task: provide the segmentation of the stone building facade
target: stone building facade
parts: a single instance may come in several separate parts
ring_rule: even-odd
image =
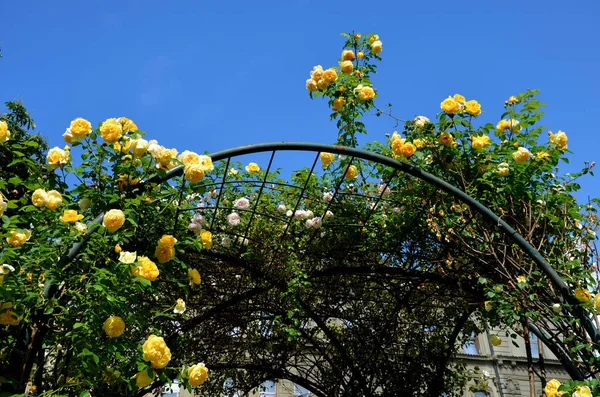
[[[456,358],[467,364],[472,378],[464,392],[463,397],[530,397],[525,346],[522,337],[514,340],[518,346],[513,345],[511,338],[502,330],[492,330],[485,333],[471,337],[471,341],[464,345]],[[540,350],[537,339],[531,334],[532,354],[536,369],[540,371],[539,361],[540,351],[543,358],[543,365],[547,380],[555,378],[562,382],[569,379],[569,375],[562,367],[560,363],[550,351],[542,346]],[[257,390],[247,397],[308,397],[312,396],[307,390],[287,380],[280,380],[276,382],[265,382],[261,390]],[[184,390],[180,391],[176,388],[171,391],[165,391],[161,397],[199,397],[203,394],[193,395]],[[498,335],[502,341],[499,346],[493,346],[490,341],[490,335]],[[542,396],[542,386],[536,375],[536,396]],[[227,397],[243,397],[235,394]]]

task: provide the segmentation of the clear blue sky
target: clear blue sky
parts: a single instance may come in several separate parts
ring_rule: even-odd
[[[213,151],[243,144],[271,141],[308,141],[332,143],[336,140],[335,126],[328,121],[328,109],[323,101],[310,101],[303,86],[313,65],[333,66],[339,56],[343,40],[339,35],[341,31],[378,32],[384,44],[383,61],[374,82],[380,93],[379,104],[393,103],[397,115],[408,119],[420,114],[433,118],[443,98],[458,92],[483,104],[483,121],[497,122],[505,99],[528,88],[542,89],[541,100],[549,104],[544,124],[554,131],[560,129],[568,132],[573,165],[582,165],[584,160],[600,162],[600,133],[596,121],[600,114],[600,51],[600,1],[581,0],[571,4],[560,0],[494,1],[297,1],[56,1],[0,1],[0,40],[4,57],[0,62],[0,92],[2,101],[21,99],[33,114],[40,132],[54,145],[64,145],[61,136],[71,119],[80,116],[89,119],[94,125],[108,117],[128,116],[161,144],[181,150]],[[368,124],[370,140],[382,139],[391,129],[391,120],[373,119]],[[600,196],[600,184],[591,177],[582,181],[584,195]]]

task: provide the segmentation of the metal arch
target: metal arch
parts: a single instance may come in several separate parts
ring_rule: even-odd
[[[476,211],[486,219],[494,223],[535,262],[538,267],[550,280],[565,301],[571,304],[571,312],[580,320],[593,342],[600,344],[600,335],[591,320],[579,306],[577,301],[571,293],[567,284],[537,250],[507,223],[488,208],[461,190],[437,177],[409,164],[403,163],[386,156],[368,151],[344,146],[302,142],[270,142],[236,147],[215,152],[209,155],[214,162],[242,155],[273,151],[301,151],[326,152],[346,155],[385,165],[420,179],[438,188],[463,202]],[[67,254],[60,259],[60,263],[69,263],[87,243],[89,236],[97,230],[97,226],[89,229],[88,233],[81,241],[74,244]],[[146,183],[161,183],[181,175],[183,171],[183,166],[178,166],[161,175],[157,175],[147,180]],[[50,282],[46,285],[45,292],[47,296],[53,296],[56,290]],[[576,379],[583,379],[581,371],[569,371],[571,376]],[[104,213],[95,219],[94,223],[102,223]],[[141,193],[143,185],[133,191],[132,194]]]

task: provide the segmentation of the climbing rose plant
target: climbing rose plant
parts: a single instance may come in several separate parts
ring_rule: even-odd
[[[560,174],[557,167],[568,159],[568,136],[562,131],[553,133],[538,124],[543,114],[535,90],[506,98],[504,114],[485,123],[485,105],[457,94],[435,100],[431,115],[401,118],[376,105],[378,88],[371,82],[383,50],[382,40],[375,34],[363,35],[348,33],[339,59],[333,67],[314,66],[305,85],[312,98],[324,97],[339,131],[337,144],[358,148],[360,134],[367,134],[366,114],[390,117],[391,130],[373,132],[364,148],[435,175],[469,194],[501,216],[543,254],[568,285],[578,303],[565,301],[522,251],[466,205],[420,181],[399,176],[386,167],[341,154],[324,152],[317,155],[320,167],[295,170],[289,178],[257,159],[245,163],[214,161],[208,155],[166,147],[151,139],[129,118],[108,118],[96,126],[82,117],[72,120],[63,136],[67,146],[48,148],[43,167],[35,163],[25,151],[43,146],[36,137],[16,132],[17,122],[4,115],[0,124],[0,154],[10,154],[12,160],[0,170],[0,213],[2,217],[0,313],[2,390],[50,395],[139,395],[176,380],[187,389],[198,387],[205,393],[221,393],[224,383],[248,391],[276,372],[252,373],[251,354],[236,354],[254,343],[277,337],[277,343],[259,344],[268,354],[319,347],[320,337],[328,346],[305,357],[331,354],[329,340],[340,341],[344,362],[356,360],[350,382],[333,358],[315,374],[301,372],[298,380],[318,395],[340,395],[358,388],[363,395],[395,395],[402,379],[402,389],[416,392],[429,386],[427,362],[417,369],[422,376],[391,377],[369,370],[416,362],[415,337],[433,352],[452,356],[463,340],[449,327],[462,315],[465,334],[491,326],[504,327],[509,339],[524,334],[524,318],[561,334],[568,358],[592,374],[597,346],[587,344],[587,335],[570,313],[581,308],[590,318],[600,310],[600,299],[594,281],[597,199],[581,204],[574,199],[580,176],[593,173],[593,164],[586,164],[580,173]],[[319,275],[333,271],[338,263],[351,269],[360,262],[385,272],[403,267],[399,252],[408,235],[414,239],[412,269],[437,278],[439,285],[420,283],[413,288],[433,307],[426,311],[398,309],[394,314],[419,326],[404,328],[368,300],[390,293],[373,289],[376,283],[352,286],[336,300],[354,299],[355,305],[335,305],[315,296]],[[357,331],[378,329],[382,321],[388,321],[391,346],[404,346],[406,355],[389,362],[383,353],[371,365],[363,365],[384,338],[367,339]],[[242,301],[231,289],[238,286],[281,293],[247,300],[234,325],[223,312],[229,299]],[[548,381],[545,394],[565,392],[565,396],[599,395],[596,381],[559,383]],[[434,386],[451,394],[465,385],[460,369],[439,364],[444,383]],[[360,250],[354,262],[343,253],[327,261],[333,246]],[[211,315],[223,323],[203,329]],[[444,297],[440,284],[461,296]],[[324,314],[311,313],[307,300],[320,309]],[[446,318],[436,311],[440,304],[449,309]],[[76,254],[69,254],[73,244],[83,243]],[[496,334],[491,343],[509,343]],[[335,283],[320,288],[333,292]],[[358,298],[348,290],[362,291]],[[13,172],[24,167],[31,172]]]

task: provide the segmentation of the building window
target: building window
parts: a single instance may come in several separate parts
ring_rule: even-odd
[[[539,341],[536,335],[531,332],[530,331],[529,336],[532,357],[533,358],[539,358]]]
[[[310,397],[311,395],[311,393],[305,388],[299,385],[295,384],[294,385],[294,397]]]
[[[259,389],[260,391],[260,397],[275,397],[276,395],[276,382],[271,380],[262,383]]]
[[[474,397],[489,397],[489,395],[485,392],[484,392],[478,391],[480,392],[475,392],[473,396]]]
[[[233,385],[233,380],[232,378],[228,378],[224,383],[223,387],[224,389],[223,397],[240,397],[238,392],[234,390]]]
[[[465,343],[463,347],[465,354],[476,355],[482,354],[480,352],[478,340],[477,336],[473,333],[472,333],[468,340]]]

